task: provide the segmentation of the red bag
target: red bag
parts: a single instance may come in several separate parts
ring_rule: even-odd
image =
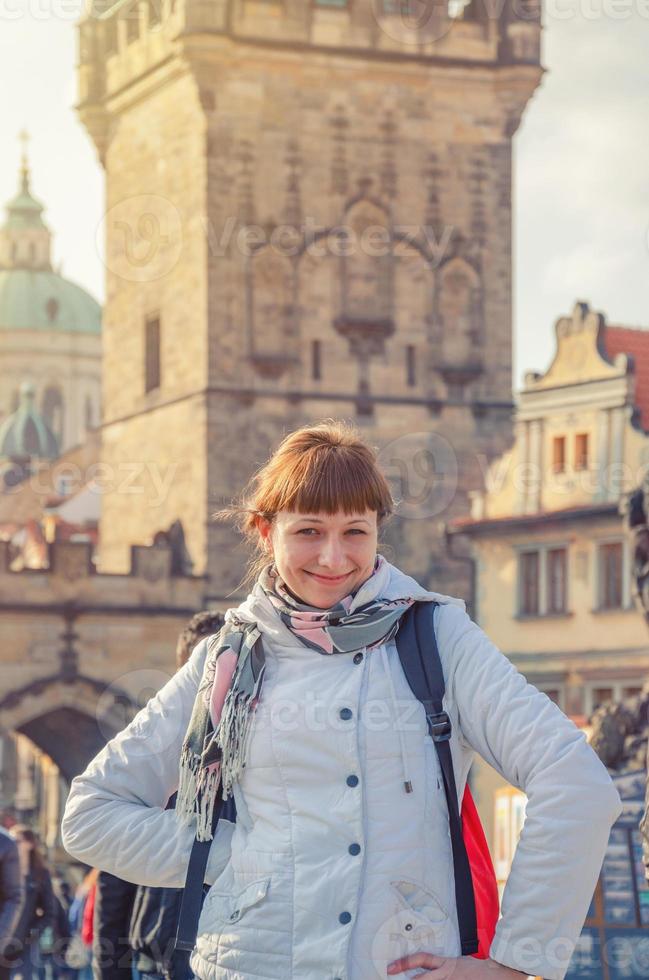
[[[493,939],[500,911],[497,881],[491,857],[480,818],[468,784],[463,795],[461,812],[462,832],[470,864],[476,908],[477,930],[479,947],[477,953],[473,954],[474,958],[486,959]]]
[[[92,946],[93,942],[93,921],[97,884],[96,877],[88,892],[84,906],[81,934],[82,941],[88,946]]]

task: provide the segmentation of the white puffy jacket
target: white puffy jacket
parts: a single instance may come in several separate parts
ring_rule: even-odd
[[[457,957],[460,951],[447,809],[435,749],[427,731],[424,710],[408,689],[394,641],[360,654],[320,655],[302,644],[283,625],[266,598],[252,595],[236,611],[261,625],[267,666],[244,775],[236,788],[237,824],[221,821],[208,858],[207,881],[211,885],[202,912],[191,967],[202,980],[371,980],[385,977],[389,961],[418,950]],[[504,894],[491,957],[512,968],[552,980],[562,980],[594,890],[610,828],[622,809],[616,789],[583,735],[546,696],[530,686],[465,612],[462,600],[429,592],[391,565],[386,599],[408,594],[440,602],[434,620],[447,686],[445,705],[453,724],[451,746],[460,800],[475,751],[528,796],[526,820]],[[164,806],[177,787],[179,754],[204,662],[207,641],[201,641],[186,664],[72,783],[62,826],[64,846],[73,857],[131,881],[156,886],[182,887],[193,837]]]

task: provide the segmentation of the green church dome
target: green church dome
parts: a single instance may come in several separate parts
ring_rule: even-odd
[[[55,459],[59,456],[59,447],[55,436],[44,419],[34,408],[35,387],[31,382],[22,382],[20,389],[20,402],[17,411],[8,417],[0,426],[0,457],[35,457]]]
[[[100,334],[102,310],[99,304],[85,290],[50,270],[39,270],[23,268],[0,269],[0,330],[31,329],[56,330]]]
[[[25,154],[23,154],[18,193],[6,204],[7,217],[0,229],[0,330],[34,329],[39,330],[100,334],[102,309],[94,298],[82,288],[54,271],[51,264],[51,233],[42,218],[43,206],[31,193],[29,170]],[[27,134],[21,134],[22,139],[27,140]]]

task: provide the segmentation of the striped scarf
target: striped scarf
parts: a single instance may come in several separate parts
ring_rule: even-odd
[[[219,786],[224,799],[228,798],[245,765],[252,726],[252,715],[261,695],[265,664],[261,633],[256,623],[238,619],[235,610],[228,613],[226,624],[221,631],[208,639],[206,661],[181,753],[179,786],[176,813],[179,820],[187,825],[195,823],[198,840],[212,840],[212,819]],[[411,595],[389,601],[380,597],[389,575],[389,565],[382,556],[378,554],[372,574],[361,586],[328,609],[320,609],[302,602],[292,595],[272,563],[262,571],[254,588],[255,594],[266,596],[284,624],[302,644],[323,655],[352,653],[388,642],[397,632],[400,618],[415,600]]]

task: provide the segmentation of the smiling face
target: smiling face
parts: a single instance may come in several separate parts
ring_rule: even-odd
[[[289,511],[279,511],[271,523],[260,519],[259,530],[269,555],[273,558],[280,576],[293,594],[304,602],[319,608],[328,608],[356,589],[372,575],[377,554],[377,513],[369,510],[363,513],[305,514]]]

